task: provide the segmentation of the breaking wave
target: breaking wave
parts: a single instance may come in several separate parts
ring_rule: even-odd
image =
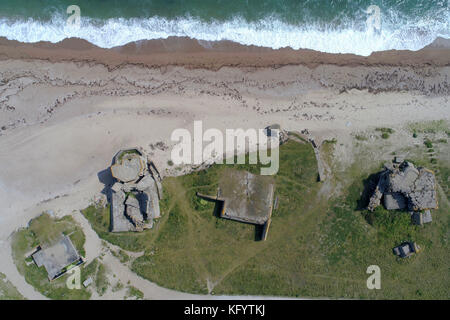
[[[275,48],[290,47],[294,49],[311,49],[331,53],[351,53],[368,56],[375,51],[379,51],[395,49],[400,50],[418,50],[429,44],[438,37],[450,38],[450,16],[447,11],[440,20],[423,19],[412,22],[398,18],[383,24],[379,32],[374,32],[366,28],[364,23],[357,24],[350,22],[340,27],[317,25],[291,25],[274,18],[269,18],[254,22],[248,22],[241,18],[237,18],[227,21],[217,21],[207,22],[194,18],[179,18],[170,20],[162,17],[140,18],[115,18],[104,20],[97,20],[89,18],[83,19],[79,29],[67,25],[65,18],[56,16],[49,21],[44,22],[30,18],[26,20],[12,20],[8,18],[0,18],[0,35],[8,39],[29,42],[49,41],[55,43],[69,37],[76,37],[84,39],[100,47],[109,48],[116,46],[120,46],[133,41],[166,38],[170,36],[178,36],[210,41],[229,40],[245,45],[254,45]]]

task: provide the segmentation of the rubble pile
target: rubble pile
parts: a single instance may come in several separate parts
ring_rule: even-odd
[[[388,210],[408,210],[411,215],[424,210],[426,214],[426,219],[414,220],[430,222],[432,217],[428,217],[430,209],[437,209],[438,205],[436,187],[436,179],[434,174],[431,170],[421,167],[416,168],[411,162],[405,161],[394,161],[393,164],[386,164],[384,169],[379,175],[379,179],[376,187],[369,201],[368,209],[372,211],[383,202],[384,207]]]

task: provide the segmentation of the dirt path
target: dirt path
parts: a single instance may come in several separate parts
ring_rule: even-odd
[[[144,293],[144,297],[147,299],[195,299],[195,295],[186,294],[160,287],[145,279],[140,277],[133,272],[125,265],[120,262],[118,258],[114,257],[109,248],[113,248],[115,246],[111,246],[106,247],[102,245],[102,241],[90,225],[87,219],[79,212],[72,215],[82,228],[86,236],[86,242],[85,246],[86,252],[86,258],[90,261],[102,255],[102,259],[101,262],[105,264],[110,271],[114,273],[121,282],[135,287]],[[110,292],[102,298],[111,299],[123,299],[123,295],[120,291],[116,293],[108,291]]]
[[[277,297],[253,296],[244,296],[240,297],[234,296],[224,296],[202,295],[185,293],[161,287],[139,276],[132,271],[124,264],[119,261],[111,252],[102,245],[102,241],[94,231],[85,217],[79,212],[72,215],[82,228],[86,236],[86,242],[85,246],[87,259],[91,260],[103,254],[101,262],[105,264],[110,271],[114,273],[121,282],[138,289],[144,293],[144,298],[147,299],[232,299],[238,298],[253,299],[277,299]],[[102,299],[123,299],[123,290],[115,292],[109,290],[103,297],[92,297]]]
[[[0,243],[0,250],[2,253],[2,257],[0,260],[0,270],[5,274],[7,278],[17,289],[26,299],[41,300],[45,300],[49,299],[34,289],[31,285],[26,282],[24,277],[19,273],[14,263],[12,258],[11,245],[11,240],[9,237],[8,240]]]

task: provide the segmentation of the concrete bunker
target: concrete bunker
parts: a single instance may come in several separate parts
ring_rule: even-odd
[[[197,193],[197,197],[216,202],[216,209],[217,215],[221,218],[227,219],[250,224],[260,227],[260,240],[266,240],[270,225],[273,206],[274,190],[274,185],[273,178],[269,176],[261,176],[252,174],[246,171],[238,170],[227,168],[224,171],[219,181],[219,185],[217,195],[213,196]]]
[[[112,175],[116,180],[111,189],[111,195],[110,199],[111,205],[111,232],[120,232],[135,231],[139,232],[153,227],[153,221],[161,216],[160,212],[159,201],[162,197],[162,188],[160,175],[153,163],[145,156],[143,151],[137,148],[132,149],[122,150],[115,155],[112,166],[110,167]]]
[[[58,241],[51,245],[46,247],[42,245],[38,246],[36,252],[31,255],[32,258],[38,268],[44,266],[47,272],[50,281],[57,279],[66,273],[66,272],[74,267],[84,263],[83,258],[79,254],[68,236],[62,235]]]
[[[370,198],[368,208],[371,212],[382,203],[387,210],[407,210],[411,215],[413,224],[421,224],[431,222],[431,214],[430,209],[438,209],[438,203],[436,187],[436,180],[434,172],[424,167],[416,167],[411,162],[405,161],[400,161],[396,158],[393,163],[389,163],[385,165],[383,171],[378,174],[379,178],[374,191]]]

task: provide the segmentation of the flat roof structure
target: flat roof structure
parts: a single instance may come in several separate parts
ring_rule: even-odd
[[[274,182],[272,176],[261,176],[252,174],[246,171],[232,169],[226,168],[219,180],[219,186],[217,196],[208,196],[197,193],[197,196],[214,201],[219,205],[218,210],[220,217],[241,222],[257,225],[263,227],[261,235],[262,240],[266,239],[271,220],[273,206],[274,192]]]
[[[44,266],[48,274],[48,278],[52,280],[56,279],[67,271],[67,267],[74,263],[79,264],[83,262],[81,258],[76,249],[72,243],[69,237],[63,235],[59,241],[52,245],[46,248],[41,248],[31,256],[38,267]]]
[[[115,183],[112,189],[111,200],[111,230],[109,231],[116,232],[125,232],[134,230],[133,224],[128,220],[124,214],[125,210],[125,201],[126,197],[125,193],[121,190],[114,190]]]
[[[263,224],[271,217],[274,190],[273,179],[268,176],[258,176],[245,171],[226,169],[219,182],[219,198],[225,201],[224,209],[222,213],[222,217],[243,222],[255,224]]]

